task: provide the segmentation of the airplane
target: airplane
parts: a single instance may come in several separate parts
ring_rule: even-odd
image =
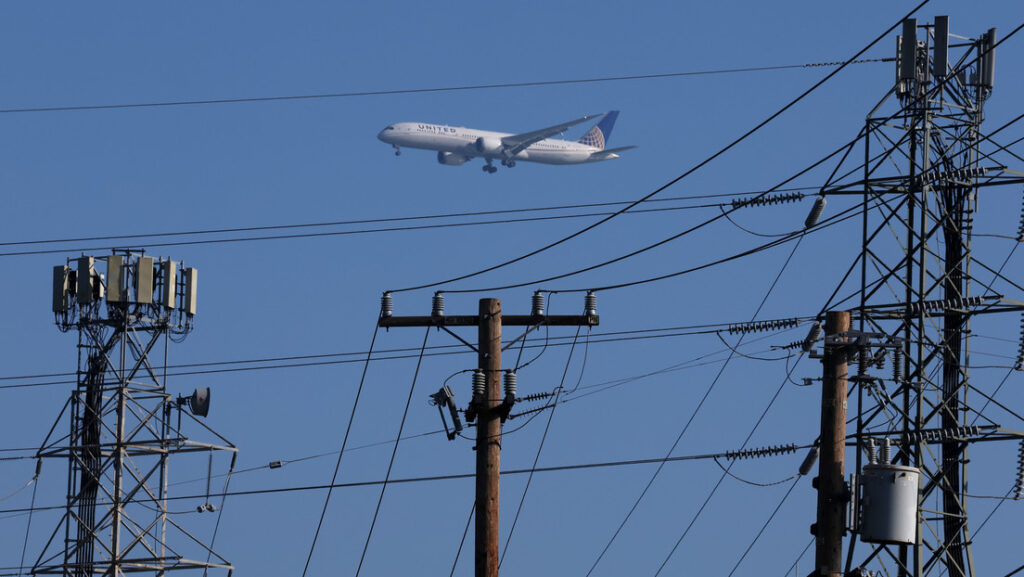
[[[515,167],[517,160],[559,165],[593,162],[619,158],[618,153],[636,146],[627,146],[609,149],[605,147],[619,112],[614,110],[602,115],[588,115],[571,121],[534,131],[518,134],[503,133],[423,123],[406,122],[389,125],[378,134],[378,139],[393,146],[396,156],[401,155],[401,147],[436,150],[438,161],[441,165],[458,166],[478,156],[485,160],[484,171],[490,173],[498,171],[492,161],[499,160],[504,167]],[[603,116],[578,142],[550,138],[565,132],[568,128],[598,117]]]

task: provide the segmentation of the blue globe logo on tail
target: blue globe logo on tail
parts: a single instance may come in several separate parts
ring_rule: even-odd
[[[612,129],[619,113],[616,109],[608,113],[578,141],[582,144],[595,147],[602,151],[605,147],[610,137]]]

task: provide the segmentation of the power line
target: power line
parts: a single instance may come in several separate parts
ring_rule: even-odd
[[[730,572],[727,577],[732,577],[743,561],[771,523],[800,480],[799,475],[793,482],[771,514],[744,552],[737,561],[733,568]]]
[[[356,573],[356,577],[360,574],[376,523],[396,458],[399,445],[406,420],[423,359],[423,353],[426,347],[431,327],[426,327],[423,341],[407,399],[394,445],[378,500],[360,558]]]
[[[376,96],[453,92],[492,89],[538,87],[623,81],[646,80],[711,75],[840,66],[869,63],[890,62],[895,58],[878,58],[843,62],[823,62],[768,66],[714,69],[710,70],[647,74],[610,76],[590,78],[460,85],[443,87],[411,88],[387,90],[373,90],[312,94],[167,101],[94,105],[78,105],[14,108],[0,109],[0,114],[7,114],[148,108],[199,105],[316,100]]]
[[[880,41],[900,24],[902,20],[892,26],[865,47],[828,74],[781,108],[728,144],[683,173],[622,209],[560,239],[524,254],[477,271],[435,282],[397,289],[391,292],[403,292],[430,288],[478,276],[507,266],[526,259],[560,245],[601,225],[626,212],[670,187],[719,157],[780,116],[828,81],[849,65],[858,61],[857,59]],[[924,0],[908,14],[908,17],[930,1]]]
[[[619,342],[711,334],[724,330],[737,323],[718,323],[660,328],[605,332],[593,335],[592,342],[597,343]],[[169,369],[228,366],[236,365],[362,356],[369,353],[366,351],[285,356],[239,360],[176,364],[168,365]],[[339,360],[220,369],[171,372],[167,376],[182,376],[270,369],[293,368],[361,362],[359,358]],[[416,358],[417,354],[393,354],[415,351],[419,349],[406,348],[381,349],[375,353],[391,355],[372,357],[371,361],[399,360]],[[426,356],[444,356],[458,354],[470,354],[460,345],[436,345],[427,347],[427,351],[438,351],[424,354]],[[62,373],[42,373],[33,375],[1,376],[0,381],[23,380],[69,376],[76,376],[74,372]],[[7,385],[0,385],[0,389],[76,384],[73,380]],[[569,337],[554,336],[549,339],[525,339],[532,343],[552,341],[567,341]],[[526,344],[524,348],[541,348],[545,344]],[[568,346],[569,342],[552,342],[550,346]],[[5,449],[9,451],[22,449]]]
[[[655,577],[661,572],[694,525],[706,506],[713,497],[736,461],[732,461],[726,469],[704,502],[694,515],[690,522],[670,551],[656,573]],[[787,368],[786,375],[768,403],[744,440],[741,449],[746,447],[781,393],[799,362],[798,358],[798,362]],[[754,314],[753,318],[757,317],[780,280],[800,245],[798,241],[780,269]],[[708,396],[734,355],[730,354],[716,378],[709,388],[705,396]],[[700,408],[699,406],[690,418],[695,417]]]
[[[580,394],[570,397],[564,397],[556,404],[564,404],[587,396],[653,376],[657,376],[665,373],[703,366],[718,361],[707,361],[703,363],[695,364],[703,359],[716,355],[728,352],[730,349],[720,349],[665,368],[637,375],[581,386],[578,383],[574,390],[582,390],[605,387],[599,390]],[[291,464],[338,454],[337,450],[295,458],[278,460],[273,462],[283,465]],[[380,441],[346,449],[347,452],[393,443],[394,439]],[[274,468],[270,463],[258,466],[252,467],[235,471],[233,475]],[[443,429],[406,436],[401,439],[406,440],[442,433]],[[169,486],[176,486],[199,481],[205,481],[207,477],[197,478],[170,483]],[[750,341],[750,343],[774,337],[774,333]],[[33,455],[19,458],[35,458]],[[218,478],[225,475],[217,475],[212,478]],[[554,403],[545,408],[553,407]],[[37,449],[26,449],[33,451]]]
[[[627,259],[684,236],[721,218],[728,218],[729,213],[740,207],[734,205],[732,209],[694,227],[628,254],[594,265],[563,274],[534,281],[487,288],[448,290],[443,292],[457,293],[490,291],[521,287],[575,275]],[[525,259],[555,247],[604,223],[630,209],[626,207],[570,235],[523,255],[477,271],[438,282],[393,290],[390,292],[402,292],[434,287],[484,274]],[[689,170],[636,202],[638,204],[647,200],[666,188],[691,174],[742,141],[785,111],[841,70],[840,68],[830,74],[764,121],[728,145]],[[649,278],[642,281],[599,287],[606,290],[665,280],[692,271],[682,271],[678,273]],[[860,136],[783,182],[789,182],[798,176],[823,163],[844,149],[848,151],[860,137]],[[901,23],[896,23],[861,51],[862,53],[879,41]],[[1014,35],[1021,27],[1018,27],[999,42],[996,46]],[[915,12],[930,0],[925,0],[909,13]],[[594,287],[586,287],[577,291],[594,289]]]
[[[149,248],[206,245],[277,240],[321,238],[380,233],[403,232],[504,224],[513,224],[593,217],[611,214],[607,212],[592,212],[579,214],[530,217],[421,225],[350,230],[237,237],[166,242],[150,242],[139,244],[135,248]],[[124,247],[113,245],[100,246],[78,247],[13,251],[0,253],[0,257],[89,252],[118,249]],[[720,206],[716,205],[669,207],[635,210],[630,214],[653,213],[715,207]],[[316,224],[311,226],[328,226]]]
[[[736,354],[735,349],[730,348],[730,353],[724,361],[694,409],[666,453],[666,457],[671,456],[707,400]],[[601,551],[587,572],[587,577],[592,574],[644,498],[663,469],[663,465],[659,465],[651,476],[627,513]],[[757,316],[763,308],[796,251],[799,246],[799,242],[792,251],[751,317],[751,321],[756,320]],[[747,333],[745,333],[740,337],[737,347],[741,344]],[[749,435],[744,444],[749,441]]]
[[[710,460],[716,458],[733,458],[737,451],[725,451],[716,453],[694,454],[682,456],[611,461],[504,470],[499,474],[508,476],[528,474],[532,471],[536,473],[542,473],[585,470],[703,460]],[[230,491],[218,493],[172,496],[166,496],[167,501],[197,499],[204,499],[210,497],[232,497],[265,495],[345,488],[353,488],[384,485],[385,479],[336,483],[322,485],[305,485],[273,488]],[[387,480],[387,484],[409,484],[470,479],[475,477],[475,473],[448,474],[400,478]],[[54,505],[29,508],[20,508],[0,510],[0,514],[22,513],[32,511],[43,511],[65,509],[67,505]],[[794,445],[794,450],[809,449],[812,445]],[[144,502],[148,499],[137,499],[137,501]]]
[[[459,559],[462,551],[469,528],[475,512],[476,502],[474,499],[460,542],[455,558],[453,562],[449,577],[453,577]]]
[[[527,223],[605,216],[615,213],[607,212],[587,212],[570,214],[470,221],[446,223],[384,227],[350,230],[235,237],[178,241],[132,243],[134,248],[152,248],[178,246],[189,246],[262,241],[319,238],[356,235],[419,231],[440,229]],[[499,211],[483,211],[458,215],[444,215],[401,217],[390,219],[367,219],[360,221],[347,221],[276,225],[147,234],[112,235],[101,237],[83,237],[101,240],[131,240],[159,237],[193,236],[237,232],[340,226],[348,224],[433,219],[446,219],[464,215],[547,211],[552,210],[564,210],[563,206],[550,208],[510,209]],[[85,246],[0,252],[0,257],[89,252],[125,248],[119,245]],[[635,215],[735,206],[735,203],[710,203],[712,204],[689,205],[629,210],[628,214]],[[52,244],[78,241],[80,239],[46,239],[29,241],[11,241],[0,245],[13,246]],[[598,205],[613,206],[629,203],[619,201],[575,206],[581,208]],[[747,194],[766,194],[762,193],[742,193]],[[649,202],[660,200],[652,198]]]
[[[733,204],[731,209],[699,223],[661,240],[614,258],[568,272],[534,280],[484,288],[462,289],[450,289],[443,292],[451,293],[468,293],[511,289],[518,288],[570,277],[611,265],[639,255],[695,232],[728,216],[732,212],[742,207]],[[797,173],[788,178],[779,185],[784,184],[793,180],[832,158],[846,147],[850,146],[855,141],[851,141]],[[634,283],[625,283],[621,285],[611,285],[601,288],[608,290],[615,288],[623,288],[627,286],[633,286]],[[620,212],[595,223],[594,227],[622,213]],[[566,237],[547,246],[552,248],[556,244],[567,240],[572,237]],[[566,290],[557,292],[576,292],[595,288],[589,287],[585,289]],[[754,199],[762,198],[775,189],[772,188]],[[429,285],[401,290],[413,290],[444,283],[435,283],[435,285]],[[787,234],[789,238],[803,231],[799,230]],[[656,277],[645,282],[651,282],[669,277]],[[651,195],[636,202],[645,202]],[[584,229],[574,234],[580,234],[590,229]],[[634,284],[644,284],[641,281]],[[515,261],[506,261],[510,264]],[[463,280],[459,278],[450,280]],[[661,190],[669,185],[665,185]]]
[[[570,367],[574,350],[581,329],[578,325],[574,338],[572,346],[567,357],[561,380],[556,390],[541,439],[538,446],[531,468],[535,470],[546,440],[555,411],[558,405],[559,397],[564,388],[565,380]],[[532,483],[533,473],[529,473],[528,477],[507,536],[498,564],[499,570],[504,559],[513,536],[530,487]],[[581,377],[584,368],[585,364],[581,369]]]
[[[332,476],[331,485],[325,498],[324,503],[303,571],[303,577],[306,575],[318,538],[322,525],[338,474],[358,405],[367,372],[372,355],[373,348],[380,325],[375,323],[375,327],[358,387],[343,438],[341,448],[338,453],[338,458]]]
[[[113,240],[124,240],[244,232],[248,232],[365,224],[371,224],[448,219],[478,216],[486,216],[543,212],[587,208],[596,208],[627,205],[632,201],[609,201],[605,202],[554,205],[546,206],[430,214],[399,217],[386,217],[304,223],[290,223],[274,225],[251,226],[133,234],[110,235],[0,242],[0,246],[13,246]],[[700,200],[755,195],[772,191],[755,190],[713,194],[691,195],[651,199],[648,203],[658,203],[693,200]],[[672,207],[666,210],[674,210],[682,208],[710,208],[734,204],[731,202],[679,207]],[[817,189],[812,187],[793,187],[771,190],[781,192],[803,192]],[[631,211],[632,215],[642,211]]]
[[[686,275],[759,253],[795,240],[799,244],[808,232],[819,231],[857,216],[854,211],[860,206],[854,206],[828,219],[815,227],[812,231],[802,230],[791,233],[786,236],[733,255],[715,260],[704,264],[673,272],[641,279],[599,287],[591,290],[613,290],[641,285]],[[566,289],[561,292],[581,292],[588,289]]]

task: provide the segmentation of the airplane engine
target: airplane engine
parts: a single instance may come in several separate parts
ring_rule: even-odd
[[[497,154],[501,152],[503,147],[500,139],[491,137],[479,137],[475,143],[476,150],[482,154]]]
[[[469,160],[468,156],[463,155],[450,152],[439,151],[437,157],[439,163],[443,165],[457,166],[463,164]]]

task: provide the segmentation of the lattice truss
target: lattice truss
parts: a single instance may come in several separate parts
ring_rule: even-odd
[[[1020,434],[1003,428],[978,411],[987,396],[972,383],[968,369],[972,318],[978,315],[1019,311],[1024,297],[1002,274],[998,264],[981,262],[972,252],[972,235],[980,196],[1021,187],[1024,165],[1020,157],[1000,144],[999,135],[982,132],[985,102],[992,89],[992,58],[996,42],[994,29],[976,40],[948,35],[948,20],[941,17],[933,24],[905,23],[897,57],[897,84],[870,113],[862,132],[821,192],[826,195],[854,194],[864,199],[862,251],[848,278],[852,282],[860,274],[859,302],[853,312],[861,344],[858,364],[850,368],[853,387],[849,402],[855,418],[856,470],[868,461],[868,442],[890,438],[896,448],[893,462],[922,470],[916,545],[871,544],[854,556],[856,539],[850,539],[847,569],[884,567],[885,574],[975,576],[966,495],[969,446],[978,441],[1018,441]],[[848,525],[857,531],[856,493]]]
[[[140,264],[130,256],[108,258],[108,274],[104,277],[92,269],[92,259],[79,259],[78,276],[89,274],[93,280],[93,298],[77,298],[73,291],[64,295],[62,305],[55,299],[58,326],[63,330],[78,329],[78,383],[38,453],[40,457],[68,460],[67,504],[60,520],[33,565],[32,574],[87,575],[117,575],[140,572],[161,575],[170,570],[225,570],[229,576],[234,567],[172,518],[178,511],[169,510],[168,493],[170,456],[187,452],[212,466],[214,451],[229,451],[232,469],[237,448],[183,408],[183,398],[176,399],[165,390],[168,345],[174,335],[183,336],[191,327],[191,318],[178,307],[172,290],[170,300],[137,303],[144,299],[128,290]],[[191,512],[213,511],[207,483],[207,501]],[[111,281],[123,284],[117,303],[113,301]],[[68,434],[61,436],[58,431],[66,417],[70,425]],[[111,272],[112,262],[124,272],[125,279]],[[177,287],[173,273],[162,279]],[[78,292],[89,289],[89,283],[79,281]],[[185,429],[199,432],[195,439],[185,435]],[[160,270],[153,286],[161,288]],[[151,259],[141,262],[152,271]]]

